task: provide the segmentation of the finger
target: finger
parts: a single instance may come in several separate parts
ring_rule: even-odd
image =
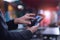
[[[35,19],[37,18],[31,17],[27,17],[27,19]]]
[[[23,23],[27,24],[31,24],[31,22],[30,21],[26,21]]]
[[[33,27],[39,27],[39,23],[40,24],[39,22],[36,26]]]
[[[40,23],[39,23],[35,26],[38,26],[39,28]]]
[[[35,16],[35,14],[31,13],[25,15],[29,16]]]

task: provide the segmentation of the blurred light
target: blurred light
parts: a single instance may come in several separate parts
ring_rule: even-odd
[[[45,10],[47,11],[44,11],[44,14],[46,18],[50,18],[51,14],[50,16],[51,12],[49,10]]]
[[[45,12],[43,10],[39,10],[38,13],[39,14],[43,14]]]
[[[13,7],[10,5],[8,5],[8,10],[11,11],[13,10]]]
[[[57,9],[59,9],[59,6],[57,6]]]
[[[44,10],[44,16],[45,14],[44,22],[43,23],[46,28],[50,23],[51,17],[51,12],[48,10]]]
[[[3,0],[9,2],[14,2],[19,0]]]
[[[45,12],[42,10],[40,10],[40,14],[43,14]]]
[[[23,11],[24,7],[21,5],[16,6],[19,8],[17,9],[22,9]]]

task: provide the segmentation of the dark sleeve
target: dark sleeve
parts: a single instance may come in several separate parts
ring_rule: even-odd
[[[30,40],[32,38],[32,34],[31,31],[27,30],[26,30],[19,32],[9,32],[5,30],[1,31],[0,32],[0,38],[3,40]]]
[[[14,20],[9,20],[11,21],[6,22],[8,26],[9,31],[10,30],[13,30],[18,28],[18,24],[16,24],[15,25]]]
[[[0,18],[0,40],[29,40],[32,36],[32,35],[31,31],[27,30],[26,30],[19,32],[12,32],[8,31],[5,27],[8,27],[5,22],[2,18],[1,16]]]
[[[19,32],[9,32],[9,39],[7,40],[11,39],[9,40],[30,40],[32,38],[32,34],[31,31],[27,30]]]

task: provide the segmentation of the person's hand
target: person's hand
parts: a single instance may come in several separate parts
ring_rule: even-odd
[[[16,18],[14,21],[14,23],[21,24],[21,23],[24,24],[31,24],[31,20],[30,22],[29,19],[36,19],[34,18],[35,14],[31,13],[27,13],[27,14],[19,18]]]
[[[39,26],[39,22],[36,26],[28,27],[27,26],[27,30],[29,30],[33,33],[36,32]]]

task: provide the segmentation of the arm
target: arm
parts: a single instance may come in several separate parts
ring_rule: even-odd
[[[27,40],[31,39],[32,35],[32,32],[28,30],[24,30],[26,31],[16,32],[9,32],[9,36],[10,40],[14,40],[12,39],[17,40]],[[9,40],[9,39],[8,38],[8,40]]]
[[[19,32],[9,32],[6,30],[1,31],[0,29],[0,39],[2,40],[6,40],[4,39],[9,40],[27,40],[31,39],[32,35],[32,32],[28,30],[23,31]]]
[[[35,14],[32,14],[32,13],[31,14],[27,14],[19,18],[16,18],[14,20],[11,20],[11,21],[7,22],[7,24],[9,29],[16,29],[18,27],[18,24],[31,24],[31,22],[30,21],[26,21],[30,19],[36,19],[33,17],[32,16],[35,16]],[[30,17],[31,16],[31,17]]]
[[[0,40],[27,40],[31,38],[32,36],[32,32],[28,30],[23,31],[19,32],[9,32],[8,29],[7,31],[5,27],[8,27],[2,18],[1,16],[0,18]]]
[[[8,27],[0,15],[0,40],[28,40],[32,37],[32,33],[34,33],[38,28],[38,26],[28,27],[28,29],[24,31],[18,32],[9,32],[8,29],[7,31],[5,27]]]
[[[15,20],[11,20],[8,22],[6,22],[8,26],[9,31],[10,30],[17,29],[18,25],[19,24],[15,24],[14,21]]]

